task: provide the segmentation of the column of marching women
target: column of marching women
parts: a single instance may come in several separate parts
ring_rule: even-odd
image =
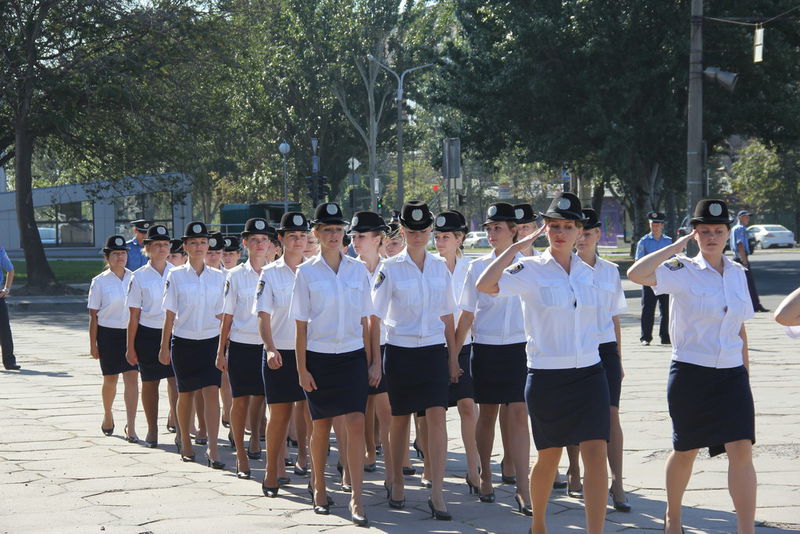
[[[144,446],[158,447],[159,384],[166,380],[169,410],[160,409],[183,462],[196,461],[195,445],[203,446],[206,466],[225,470],[218,448],[220,425],[229,426],[228,445],[235,449],[237,478],[251,479],[251,461],[262,461],[261,440],[266,442],[266,466],[261,493],[274,500],[291,483],[286,467],[307,485],[311,512],[327,515],[333,502],[327,491],[333,481],[351,496],[347,507],[354,525],[368,526],[368,509],[362,501],[365,473],[379,472],[389,508],[404,509],[408,477],[415,472],[409,461],[410,428],[414,427],[414,448],[425,463],[418,484],[430,490],[427,503],[432,519],[451,520],[444,488],[447,442],[446,410],[457,410],[466,462],[463,487],[479,506],[495,502],[493,473],[514,487],[514,512],[531,517],[530,532],[546,533],[547,505],[553,488],[567,487],[569,496],[584,500],[586,532],[602,533],[608,502],[619,512],[631,511],[623,486],[623,435],[619,417],[623,373],[619,315],[627,309],[617,266],[596,255],[601,223],[572,193],[559,193],[538,216],[529,205],[491,204],[483,222],[492,252],[469,260],[461,252],[468,223],[456,210],[434,214],[424,202],[409,201],[389,224],[378,214],[362,210],[346,221],[337,203],[320,204],[311,220],[300,212],[286,212],[276,228],[263,218],[250,218],[239,236],[212,234],[203,222],[190,222],[178,239],[171,238],[166,227],[142,221],[148,232],[142,246],[147,262],[133,273],[125,268],[129,246],[122,236],[110,236],[103,250],[108,268],[93,279],[88,298],[90,353],[102,366],[103,434],[114,434],[113,406],[119,375],[123,377],[126,417],[123,437],[135,444],[139,388],[147,425]],[[698,450],[728,455],[729,485],[740,533],[753,532],[757,486],[751,455],[755,434],[745,321],[753,315],[744,268],[723,255],[732,222],[725,201],[706,199],[696,205],[690,234],[639,258],[628,271],[629,279],[669,297],[672,356],[667,397],[673,428],[673,450],[666,465],[664,532],[681,533],[681,504]],[[775,316],[791,335],[800,336],[800,289],[780,305]],[[332,430],[338,451],[338,480],[326,476]],[[502,438],[502,462],[493,469],[491,459],[497,426]],[[559,481],[557,466],[566,447],[570,462],[566,484]],[[700,252],[692,258],[681,254],[690,239],[697,242]],[[297,457],[288,461],[287,442],[298,445]],[[541,253],[532,246],[543,235],[549,245]],[[432,237],[439,255],[427,252]],[[531,468],[531,439],[537,452]]]

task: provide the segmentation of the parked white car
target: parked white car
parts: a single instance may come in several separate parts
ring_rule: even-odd
[[[488,236],[487,232],[483,231],[474,231],[467,234],[463,243],[465,248],[487,248],[490,246],[488,240]]]
[[[752,238],[754,243],[757,248],[763,249],[775,247],[787,247],[792,248],[795,244],[795,237],[793,233],[784,226],[775,224],[766,224],[762,225],[753,225],[748,227],[748,236]]]

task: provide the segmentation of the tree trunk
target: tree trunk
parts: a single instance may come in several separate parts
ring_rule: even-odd
[[[45,288],[58,286],[55,276],[48,263],[35,220],[32,196],[32,156],[34,141],[33,136],[22,127],[17,127],[15,138],[16,206],[21,240],[25,255],[28,287]]]
[[[591,207],[597,212],[598,220],[602,220],[601,216],[603,200],[605,192],[605,180],[600,178],[596,178],[593,182],[592,196],[591,201]]]

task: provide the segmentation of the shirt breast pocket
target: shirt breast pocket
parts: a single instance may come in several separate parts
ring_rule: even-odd
[[[237,306],[245,310],[249,313],[252,308],[253,301],[255,296],[255,288],[249,287],[239,287],[237,290]]]
[[[574,308],[575,303],[575,299],[570,287],[561,280],[549,280],[543,279],[538,281],[539,289],[539,293],[542,304],[547,308],[556,309],[565,309]]]
[[[333,305],[337,295],[332,283],[326,280],[309,282],[308,287],[310,296],[309,300],[310,304],[310,309],[312,313],[317,313],[328,310],[334,311]]]
[[[125,296],[122,289],[119,285],[115,284],[103,287],[102,292],[102,299],[103,305],[107,305],[112,303],[116,301],[124,299]]]
[[[442,278],[432,278],[428,280],[429,295],[430,303],[441,306],[446,300],[445,289],[446,291],[446,280]]]
[[[178,288],[178,295],[180,304],[184,306],[203,306],[203,292],[200,284],[181,284]]]
[[[421,302],[421,298],[416,280],[400,280],[395,283],[395,294],[399,302],[406,307],[417,307]]]
[[[142,287],[142,303],[146,306],[148,305],[153,306],[156,302],[160,306],[163,296],[163,288],[161,284],[156,282],[152,282]]]
[[[291,302],[293,284],[284,284],[284,285],[276,286],[273,291],[274,299],[274,303],[276,308],[288,308]]]
[[[724,299],[720,298],[721,288],[719,287],[699,286],[695,285],[690,287],[690,291],[696,304],[696,308],[704,315],[712,314],[716,315],[720,315],[726,312]]]

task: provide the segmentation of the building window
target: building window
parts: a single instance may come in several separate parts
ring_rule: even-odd
[[[173,232],[173,213],[172,196],[169,191],[123,196],[114,199],[115,217],[115,229],[117,234],[129,237],[132,233],[130,222],[139,219],[147,219],[166,226],[171,236]]]
[[[34,209],[35,218],[42,244],[47,247],[60,246],[94,246],[94,238],[93,203],[88,201],[49,205],[38,207]]]

